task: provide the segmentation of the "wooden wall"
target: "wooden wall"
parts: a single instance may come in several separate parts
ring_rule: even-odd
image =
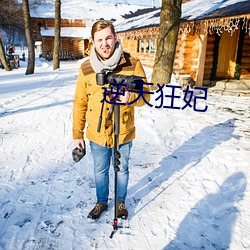
[[[213,68],[213,61],[215,46],[215,41],[216,37],[214,33],[213,35],[208,34],[207,41],[207,47],[205,60],[204,75],[204,80],[210,80]]]
[[[144,51],[142,52],[138,52],[138,40],[132,39],[122,39],[120,40],[123,46],[124,51],[131,53],[131,55],[139,59],[144,66],[147,67],[152,68],[154,64],[155,54],[156,53],[151,53]]]
[[[176,52],[173,69],[173,73],[180,75],[184,75],[182,74],[189,75],[194,79],[196,78],[197,68],[197,60],[199,49],[198,43],[198,39],[197,35],[192,35],[186,36],[182,34],[179,34],[177,42]],[[119,38],[123,46],[124,50],[130,53],[135,57],[139,59],[145,67],[153,68],[154,64],[155,56],[155,52],[157,48],[157,40],[155,37],[155,46],[155,50],[150,52],[145,50],[140,50],[140,42],[145,44],[147,37],[138,39],[133,39]],[[154,39],[154,38],[150,37],[149,39]]]
[[[121,42],[123,46],[124,51],[126,51],[132,54],[135,54],[136,53],[137,41],[138,40],[134,40],[131,39],[127,40],[121,40]]]
[[[61,51],[68,51],[74,54],[75,56],[80,58],[84,56],[84,52],[85,50],[88,46],[88,40],[84,40],[76,38],[61,38],[60,52]],[[42,57],[45,58],[46,58],[48,52],[53,52],[54,38],[55,37],[42,37]]]
[[[179,35],[176,52],[175,59],[174,68],[173,72],[179,75],[190,75],[190,77],[194,79],[196,78],[197,62],[198,55],[199,49],[197,38],[197,36],[193,35],[189,35],[185,37],[185,40]],[[178,64],[175,63],[178,62]]]
[[[53,51],[53,47],[54,39],[53,37],[42,37],[42,57],[45,58],[46,58],[46,57],[48,53],[48,52],[52,52]]]
[[[183,36],[179,35],[177,41],[175,57],[173,68],[173,73],[178,74],[178,73],[183,67],[183,55],[185,55],[181,52],[184,50],[185,42],[185,36]]]
[[[187,34],[179,33],[177,42],[175,58],[173,68],[173,72],[177,77],[181,75],[189,75],[197,84],[197,86],[212,86],[216,80],[222,79],[234,78],[238,67],[237,61],[239,56],[238,50],[242,50],[240,57],[240,64],[239,79],[250,79],[250,34],[245,34],[243,43],[239,43],[239,31],[236,30],[235,32],[231,34],[225,31],[219,36],[214,32],[205,34],[204,32],[196,33],[198,30]],[[152,68],[154,65],[155,53],[146,53],[144,50],[138,51],[138,44],[142,43],[143,39],[152,39],[152,37],[157,37],[157,27],[154,27],[154,33],[146,32],[143,29],[119,34],[120,38],[125,50],[140,59],[144,66]]]
[[[134,56],[140,60],[142,64],[146,67],[151,68],[154,66],[155,54],[151,54],[147,53],[147,54],[140,53],[136,53],[132,56]]]
[[[40,27],[45,28],[54,27],[55,22],[54,18],[31,18],[33,31],[33,36],[37,42],[37,40],[43,41],[42,42],[42,57],[46,58],[48,52],[52,52],[53,50],[54,37],[45,37],[47,36],[42,37],[40,33]],[[68,51],[72,53],[78,57],[82,57],[84,56],[84,52],[85,50],[88,46],[89,41],[87,40],[83,40],[79,38],[72,38],[62,37],[61,40],[60,51]],[[61,22],[61,27],[86,27],[86,21],[82,20],[74,20],[62,19]]]
[[[199,48],[200,50],[199,43],[199,36],[198,34],[194,35],[190,35],[180,34],[178,36],[176,50],[173,68],[173,73],[177,76],[175,77],[180,78],[182,76],[188,77],[191,81],[196,81],[198,72],[197,70],[198,68],[198,64]]]
[[[230,69],[230,64],[228,73],[231,69],[232,72],[226,76],[221,77],[218,71],[219,60],[225,60],[227,57],[219,54],[222,52],[222,46],[225,47],[222,43],[223,40],[220,38],[223,36],[219,36],[214,33],[212,34],[208,34],[207,39],[207,44],[205,64],[204,71],[204,79],[205,85],[213,85],[213,82],[221,78],[225,79],[226,78],[234,78],[234,71],[238,68]],[[250,79],[250,37],[248,34],[244,34],[244,39],[241,45],[238,40],[234,44],[228,53],[238,52],[236,51],[242,50],[242,53],[240,57],[240,70],[239,75],[240,75],[239,79]],[[227,38],[228,38],[225,42],[229,44],[235,40],[235,37],[228,35]],[[231,64],[234,63],[236,64],[236,59],[230,59]],[[227,64],[230,62],[224,62]]]
[[[31,18],[31,20],[33,28],[37,29],[38,26],[38,28],[41,27],[46,28],[50,27],[54,27],[55,26],[55,22],[54,18]],[[62,19],[61,22],[61,27],[86,27],[86,21],[84,20],[78,20]]]
[[[240,69],[240,79],[250,79],[250,37],[249,35],[245,35],[242,47],[242,55]]]

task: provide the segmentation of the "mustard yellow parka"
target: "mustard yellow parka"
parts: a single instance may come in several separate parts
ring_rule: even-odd
[[[97,131],[98,123],[102,104],[101,102],[104,98],[103,94],[104,90],[103,87],[107,87],[106,85],[102,86],[96,84],[96,74],[91,67],[89,59],[88,61],[83,62],[79,70],[79,73],[76,85],[75,95],[73,105],[73,140],[84,138],[84,129],[87,122],[86,136],[89,140],[103,146],[114,147],[113,128],[113,120],[114,116],[112,113],[112,119],[107,119],[112,105],[105,101],[103,111],[101,128],[99,134]],[[131,141],[135,138],[134,111],[134,107],[144,106],[145,102],[141,96],[137,101],[138,93],[130,93],[129,103],[136,100],[133,104],[120,105],[120,127],[119,144]],[[135,59],[129,54],[124,52],[118,66],[113,72],[114,74],[129,75],[135,75],[143,77],[146,83],[146,76],[140,61]],[[150,98],[150,94],[144,94],[143,95],[146,101],[149,102]],[[149,92],[149,87],[145,83],[143,88],[145,92]],[[109,101],[108,97],[105,99]]]

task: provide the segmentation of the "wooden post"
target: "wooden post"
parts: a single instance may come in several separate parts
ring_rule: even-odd
[[[146,54],[146,48],[147,44],[145,43],[147,43],[146,38],[143,39],[144,49],[144,54]]]
[[[194,79],[197,87],[202,87],[203,83],[204,74],[205,62],[206,57],[207,39],[207,35],[205,36],[204,34],[200,34],[199,39],[199,47],[198,62],[196,75],[196,79]]]

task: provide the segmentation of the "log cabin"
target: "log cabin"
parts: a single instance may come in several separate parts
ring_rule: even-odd
[[[148,8],[147,6],[128,4],[120,4],[105,2],[74,0],[69,1],[67,0],[61,0],[61,24],[60,59],[78,59],[90,54],[91,45],[90,32],[93,22],[99,19],[107,19],[113,21],[122,17],[121,16],[140,9]],[[45,1],[44,4],[39,5],[38,7],[31,10],[31,19],[34,41],[38,41],[42,42],[41,47],[41,57],[46,58],[51,60],[54,42],[55,4],[51,1]]]
[[[91,26],[93,21],[91,20],[75,20],[61,19],[61,29],[60,52],[60,60],[73,59],[80,59],[84,57],[87,53],[87,49],[89,45],[90,30],[89,26]],[[35,41],[41,41],[41,57],[45,58],[52,61],[52,55],[54,43],[54,28],[55,18],[32,18],[33,32],[33,36]]]
[[[182,2],[182,14],[178,37],[173,70],[173,72],[177,78],[183,77],[187,77],[199,87],[204,86],[210,87],[215,85],[220,80],[226,80],[231,79],[246,80],[250,79],[250,1],[243,0],[219,1],[211,0],[213,1],[192,0]],[[125,20],[115,21],[115,27],[118,34],[118,38],[122,42],[124,49],[141,60],[144,66],[153,67],[159,31],[160,17],[160,8],[152,8],[145,11],[138,11],[130,15],[125,16]],[[250,89],[250,85],[246,89]]]

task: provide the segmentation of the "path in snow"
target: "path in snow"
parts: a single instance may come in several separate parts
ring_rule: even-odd
[[[33,76],[24,77],[20,75],[20,92],[11,93],[12,88],[8,85],[17,78],[13,76],[6,77],[5,94],[0,103],[0,174],[0,249],[156,249],[223,249],[246,249],[250,247],[249,233],[249,182],[250,122],[249,99],[209,95],[207,100],[208,112],[202,113],[191,110],[180,110],[158,109],[147,106],[137,109],[136,114],[137,137],[133,143],[127,204],[129,212],[129,221],[130,229],[120,229],[112,240],[108,238],[113,227],[106,222],[113,222],[113,171],[111,171],[110,196],[109,211],[96,223],[88,223],[86,216],[95,202],[95,193],[90,150],[87,144],[87,154],[80,163],[74,164],[71,158],[71,151],[73,147],[71,136],[71,111],[78,66],[65,63],[60,71],[53,72],[42,65],[41,70]]]

